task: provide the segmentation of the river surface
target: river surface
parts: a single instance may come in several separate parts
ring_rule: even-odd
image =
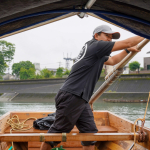
[[[138,118],[143,118],[144,116],[146,105],[146,103],[112,103],[108,102],[98,101],[94,103],[94,110],[107,110],[112,112],[125,118],[129,120],[134,121]],[[0,116],[1,116],[9,111],[56,111],[54,102],[45,103],[25,102],[0,102]],[[145,126],[150,128],[150,102],[147,111]]]

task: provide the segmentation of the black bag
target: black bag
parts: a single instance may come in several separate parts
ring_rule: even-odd
[[[56,113],[51,113],[53,114],[48,114],[48,116],[44,118],[40,118],[36,120],[33,122],[33,126],[35,129],[44,130],[48,130],[50,128],[54,121],[56,116]]]

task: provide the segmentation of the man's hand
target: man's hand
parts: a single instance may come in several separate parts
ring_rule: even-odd
[[[115,65],[121,61],[125,56],[127,56],[128,53],[124,50],[118,54],[111,57],[109,57],[109,59],[103,64],[108,65]],[[127,48],[128,51],[139,52],[138,48],[137,50],[137,45],[129,48]]]
[[[93,112],[93,104],[94,103],[90,104],[91,109]]]
[[[137,50],[137,46],[137,45],[126,49],[129,51],[139,52],[138,48]]]

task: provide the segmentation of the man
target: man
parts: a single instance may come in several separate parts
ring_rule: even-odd
[[[144,38],[137,36],[124,40],[116,42],[112,42],[112,39],[119,39],[120,33],[112,31],[110,27],[105,25],[101,25],[96,28],[93,33],[93,39],[87,42],[83,47],[73,66],[69,76],[68,77],[58,93],[55,99],[56,103],[56,118],[54,123],[49,130],[48,133],[60,133],[64,132],[69,133],[73,128],[75,124],[81,133],[95,133],[98,131],[95,124],[93,114],[88,102],[92,94],[96,83],[99,79],[103,64],[110,65],[114,65],[118,63],[131,51],[139,51],[136,49],[136,45],[141,42]],[[83,146],[83,150],[94,150],[94,146],[95,142],[93,141],[82,141],[81,143]],[[45,142],[47,143],[42,143],[41,150],[49,150],[58,144],[60,142]],[[119,50],[123,51],[116,55],[109,58],[110,53]]]

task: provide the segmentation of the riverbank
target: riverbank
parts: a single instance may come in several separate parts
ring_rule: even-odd
[[[15,97],[10,98],[9,100],[16,101],[24,101],[26,100],[27,102],[31,101],[36,102],[49,102],[50,98],[54,100],[56,94],[59,90],[60,88],[63,84],[65,80],[64,78],[59,78],[61,79],[51,79],[31,80],[27,80],[7,81],[1,81],[0,84],[0,93],[6,93],[6,95],[14,95],[16,92]],[[119,100],[120,102],[131,101],[139,101],[139,103],[142,99],[143,101],[147,101],[149,90],[150,92],[150,74],[138,74],[134,75],[122,75],[106,90],[100,98],[100,100],[106,99],[111,100]],[[104,77],[101,77],[97,83],[94,92],[102,85],[104,81]],[[5,97],[2,98],[5,99]]]
[[[101,97],[97,100],[101,101],[105,100],[110,102],[112,99],[112,102],[141,102],[139,103],[144,102],[146,102],[148,98],[149,94],[150,93],[141,93],[137,92],[133,93],[127,92],[121,92],[123,93],[119,92],[111,93],[112,92],[108,93],[106,92],[101,95]],[[42,102],[40,103],[47,102],[54,102],[56,94],[57,93],[18,93],[15,97],[11,99],[11,101],[16,102]]]
[[[60,79],[51,79],[33,80],[27,80],[9,81],[0,81],[0,93],[14,93],[12,92],[21,93],[57,93],[65,81],[64,77]],[[105,92],[113,93],[118,92],[131,92],[133,93],[138,92],[142,93],[149,92],[150,90],[150,74],[146,74],[142,75],[140,74],[136,74],[138,75],[121,75],[120,78],[113,83]],[[97,83],[95,87],[94,92],[102,85],[105,80],[104,81],[104,77],[101,77]]]

